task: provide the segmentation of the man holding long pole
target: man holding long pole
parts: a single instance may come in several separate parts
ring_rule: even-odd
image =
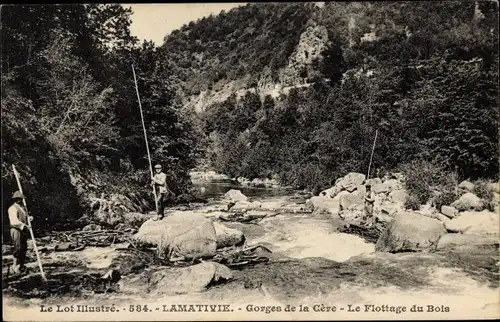
[[[44,273],[33,230],[31,226],[32,217],[28,215],[28,211],[26,202],[18,173],[14,165],[12,166],[19,190],[14,193],[12,198],[14,202],[12,206],[8,210],[11,232],[11,236],[14,246],[14,264],[13,266],[14,274],[24,270],[24,264],[26,256],[27,246],[27,236],[26,227],[31,237],[42,279],[47,282],[46,277]],[[23,205],[21,207],[21,200]]]
[[[156,191],[156,186],[154,183],[155,177],[153,173],[153,170],[152,165],[147,136],[142,108],[137,82],[136,77],[134,66],[132,64],[132,68],[135,86],[141,115],[141,118],[143,129],[145,140],[146,148],[149,162],[149,166],[152,182],[153,192],[155,203],[156,208],[157,218],[159,217],[158,200],[157,194]]]

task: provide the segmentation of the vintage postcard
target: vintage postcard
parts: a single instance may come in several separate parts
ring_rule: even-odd
[[[267,3],[85,4],[1,5],[2,56],[2,268],[3,320],[8,321],[392,320],[493,319],[500,317],[499,251],[500,227],[499,141],[498,0],[457,1],[311,2]]]

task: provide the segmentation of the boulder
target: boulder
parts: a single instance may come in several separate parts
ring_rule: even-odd
[[[213,223],[215,230],[217,242],[216,240],[216,244],[217,248],[222,248],[243,245],[245,241],[245,237],[243,233],[239,230],[227,227],[220,223],[216,222]]]
[[[455,208],[451,206],[442,206],[441,209],[441,213],[449,218],[453,218],[457,216],[458,212],[459,211]]]
[[[260,205],[260,207],[256,207],[250,210],[274,211],[277,211],[286,204],[285,203],[283,200],[267,200],[259,203]]]
[[[449,233],[442,236],[438,241],[437,250],[470,251],[474,251],[480,249],[486,249],[497,250],[499,246],[499,240],[497,236],[491,235],[475,235],[469,234]]]
[[[372,186],[372,191],[376,194],[385,193],[389,192],[390,188],[390,186],[384,183],[379,183]]]
[[[460,214],[456,217],[446,222],[445,226],[448,231],[456,233],[469,234],[499,235],[500,219],[500,214],[487,211],[483,211],[481,212],[464,212]]]
[[[372,186],[372,190],[375,185],[382,184],[382,180],[379,178],[373,178],[366,180],[366,184],[370,184]]]
[[[500,193],[500,183],[498,182],[491,182],[487,184],[488,189],[492,192]]]
[[[231,189],[224,195],[224,197],[226,200],[235,202],[240,201],[248,201],[248,197],[247,197],[243,194],[239,190]]]
[[[396,189],[398,190],[392,190],[394,191],[390,192],[389,197],[392,203],[400,203],[404,204],[406,201],[407,195],[406,191],[401,189]]]
[[[316,212],[321,211],[325,211],[332,214],[336,214],[340,211],[339,200],[337,197],[333,198],[326,197],[320,196],[314,196],[307,200],[306,205],[311,205],[314,211]]]
[[[387,215],[393,217],[395,214],[404,210],[403,208],[404,208],[402,204],[390,203],[388,203],[381,206],[380,205],[380,210],[379,212],[385,215]]]
[[[343,177],[342,180],[338,183],[344,190],[348,190],[352,188],[352,187],[356,187],[360,185],[365,181],[366,177],[364,174],[352,172]]]
[[[469,211],[473,210],[476,211],[480,211],[484,209],[484,204],[483,200],[482,200],[474,194],[469,192],[468,192],[463,195],[457,200],[453,202],[450,206],[454,207],[455,208],[459,211]]]
[[[446,233],[443,223],[435,219],[429,218],[416,213],[407,212],[403,212],[397,214],[382,233],[377,241],[375,248],[376,251],[389,252],[393,253],[397,252],[418,251],[430,251],[434,250],[440,237]]]
[[[256,201],[251,202],[245,201],[238,201],[227,210],[232,212],[239,213],[244,213],[250,210],[257,210],[261,209],[262,205],[260,202]]]
[[[232,279],[233,275],[230,269],[221,264],[213,262],[201,262],[203,263],[183,268],[165,268],[154,270],[148,270],[141,274],[125,278],[119,281],[120,291],[127,293],[141,294],[148,293],[151,295],[174,294],[184,294],[204,291],[211,283],[218,283]]]
[[[362,205],[364,200],[362,194],[360,193],[348,193],[341,196],[340,196],[339,200],[340,204],[340,208],[345,210],[350,208],[351,206],[356,205]]]
[[[465,180],[458,185],[458,188],[462,189],[466,191],[471,192],[474,190],[474,184],[469,181]]]
[[[335,186],[328,189],[324,190],[319,193],[319,196],[333,198],[342,190],[339,184],[335,185]]]
[[[215,229],[212,221],[197,213],[189,212],[175,212],[159,221],[149,220],[145,222],[134,236],[135,240],[142,244],[157,246],[157,251],[160,257],[172,258],[173,257],[182,257],[186,259],[206,258],[215,256],[217,238]]]

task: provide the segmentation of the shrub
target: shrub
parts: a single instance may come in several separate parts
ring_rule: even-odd
[[[493,192],[488,186],[489,182],[483,179],[481,179],[474,182],[474,186],[473,193],[480,198],[484,200],[484,202],[487,206],[488,210],[493,211],[494,211],[495,205],[494,199]]]
[[[417,210],[419,210],[421,203],[417,196],[412,194],[409,194],[408,197],[407,197],[404,205],[406,209]]]
[[[409,197],[406,204],[410,208],[415,210],[416,204],[421,205],[430,201],[438,209],[443,205],[453,202],[457,196],[455,190],[457,182],[457,177],[454,173],[447,171],[439,163],[422,160],[416,160],[401,166],[401,170],[405,177],[404,184]]]

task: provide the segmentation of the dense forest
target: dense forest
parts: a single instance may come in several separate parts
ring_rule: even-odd
[[[177,85],[165,65],[164,53],[150,42],[141,43],[130,34],[131,10],[118,5],[92,5],[24,5],[2,6],[2,191],[4,211],[9,204],[11,194],[17,187],[11,165],[15,164],[22,177],[29,210],[36,215],[38,228],[73,225],[78,217],[89,211],[89,198],[121,193],[136,201],[142,199],[151,202],[149,167],[132,69],[133,64],[136,71],[149,138],[152,162],[165,164],[170,186],[177,195],[189,188],[189,169],[194,166],[197,150],[196,135],[186,112],[172,99]]]
[[[235,177],[277,177],[282,184],[317,190],[327,188],[338,177],[352,171],[366,173],[375,133],[379,131],[372,165],[379,173],[400,169],[417,161],[431,163],[443,171],[455,174],[458,179],[494,178],[498,176],[498,4],[491,1],[445,1],[432,3],[422,2],[327,2],[321,8],[307,4],[273,4],[238,8],[228,14],[199,21],[208,35],[230,30],[225,38],[213,37],[208,46],[189,49],[210,62],[204,69],[242,71],[241,75],[251,75],[252,79],[268,77],[267,71],[286,66],[281,57],[290,53],[288,46],[280,47],[282,43],[297,43],[299,35],[287,31],[271,51],[265,45],[267,36],[273,37],[279,28],[275,22],[293,29],[326,28],[328,35],[327,46],[308,68],[320,75],[309,79],[310,87],[293,89],[289,94],[274,99],[256,92],[248,92],[242,97],[233,96],[205,108],[200,116],[210,162],[217,170]],[[255,38],[247,42],[246,53],[234,64],[229,59],[219,60],[217,55],[231,47],[232,37],[243,29],[248,30],[249,26],[236,23],[228,17],[238,17],[252,11],[251,23],[261,27],[252,29]],[[195,32],[197,23],[172,34],[165,44],[167,51],[175,51],[171,45],[181,39],[190,44],[204,43],[205,35]],[[195,79],[210,86],[222,81],[194,74]],[[225,83],[240,76],[237,72],[225,75]],[[266,20],[267,15],[258,12],[273,12],[274,19]],[[255,56],[267,57],[258,66]],[[239,46],[227,56],[240,52]],[[246,85],[251,87],[253,80],[248,80]],[[214,47],[220,50],[211,52]]]
[[[132,72],[134,64],[145,115],[153,161],[165,164],[171,187],[177,195],[189,190],[189,170],[200,163],[233,177],[276,178],[283,184],[317,191],[330,186],[335,179],[351,171],[366,173],[376,130],[378,135],[373,161],[373,174],[430,164],[443,173],[471,179],[498,177],[498,3],[494,1],[468,1],[433,2],[326,2],[322,7],[311,3],[250,4],[191,22],[167,35],[162,46],[139,41],[130,34],[131,10],[116,4],[13,6],[2,6],[2,185],[4,206],[16,186],[11,166],[15,164],[22,174],[31,209],[45,220],[36,220],[40,228],[58,224],[73,224],[78,216],[88,211],[90,197],[121,193],[134,200],[151,198],[149,191],[149,168]],[[207,105],[199,114],[187,103],[202,92],[209,96],[224,90],[228,84],[236,84],[227,97]],[[308,84],[280,96],[268,95],[260,89],[286,83]],[[234,92],[240,89],[247,90],[241,96]]]

